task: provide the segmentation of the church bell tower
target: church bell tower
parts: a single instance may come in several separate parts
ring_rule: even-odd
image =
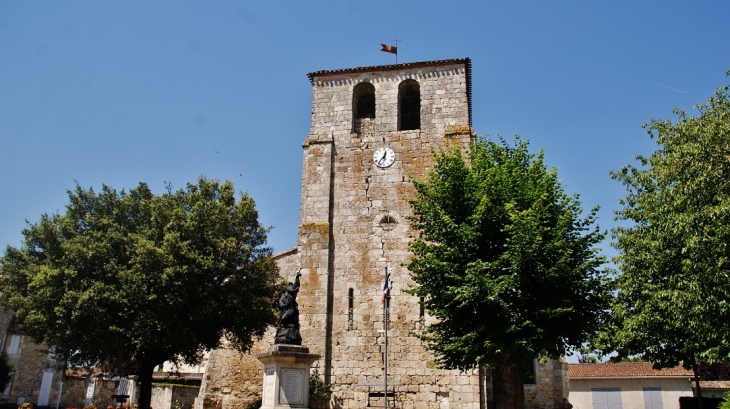
[[[346,407],[366,406],[370,399],[375,399],[372,385],[383,379],[384,347],[382,289],[386,267],[390,275],[390,289],[388,347],[388,377],[395,391],[395,399],[401,407],[437,408],[450,403],[450,407],[479,408],[482,380],[477,372],[464,373],[435,369],[434,358],[414,335],[422,329],[427,320],[418,298],[403,292],[412,282],[404,264],[409,260],[408,242],[413,234],[405,217],[411,212],[408,201],[414,194],[412,179],[424,179],[433,162],[433,152],[452,143],[466,149],[473,136],[471,125],[471,66],[469,58],[312,72],[308,76],[313,86],[312,127],[304,143],[301,210],[297,251],[302,275],[302,289],[300,293],[302,337],[313,352],[323,356],[317,365],[326,382],[336,384],[335,397]]]

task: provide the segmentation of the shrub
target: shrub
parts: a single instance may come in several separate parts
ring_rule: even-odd
[[[720,404],[718,407],[718,409],[730,409],[730,396],[726,395],[724,399]]]

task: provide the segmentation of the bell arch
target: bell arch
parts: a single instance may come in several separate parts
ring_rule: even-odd
[[[418,82],[412,79],[408,79],[401,82],[398,89],[398,131],[412,130],[416,130],[420,129],[420,86]]]
[[[353,90],[353,119],[375,118],[375,89],[372,83],[367,82],[363,82],[356,85]]]

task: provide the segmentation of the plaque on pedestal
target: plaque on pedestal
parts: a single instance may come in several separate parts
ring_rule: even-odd
[[[264,371],[262,409],[308,408],[309,402],[309,378],[311,364],[320,357],[316,354],[310,354],[307,346],[276,344],[263,353],[256,356],[264,365]]]

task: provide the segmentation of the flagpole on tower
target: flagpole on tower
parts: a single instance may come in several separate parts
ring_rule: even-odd
[[[388,268],[385,266],[385,278],[383,288],[382,300],[383,306],[383,319],[384,341],[384,359],[383,357],[384,365],[384,409],[387,409],[387,396],[388,384],[387,373],[388,367],[388,327],[389,285],[389,279]]]
[[[394,41],[396,49],[397,52],[398,42],[400,41],[396,35],[396,37]],[[396,51],[396,64],[398,64],[398,55]]]

